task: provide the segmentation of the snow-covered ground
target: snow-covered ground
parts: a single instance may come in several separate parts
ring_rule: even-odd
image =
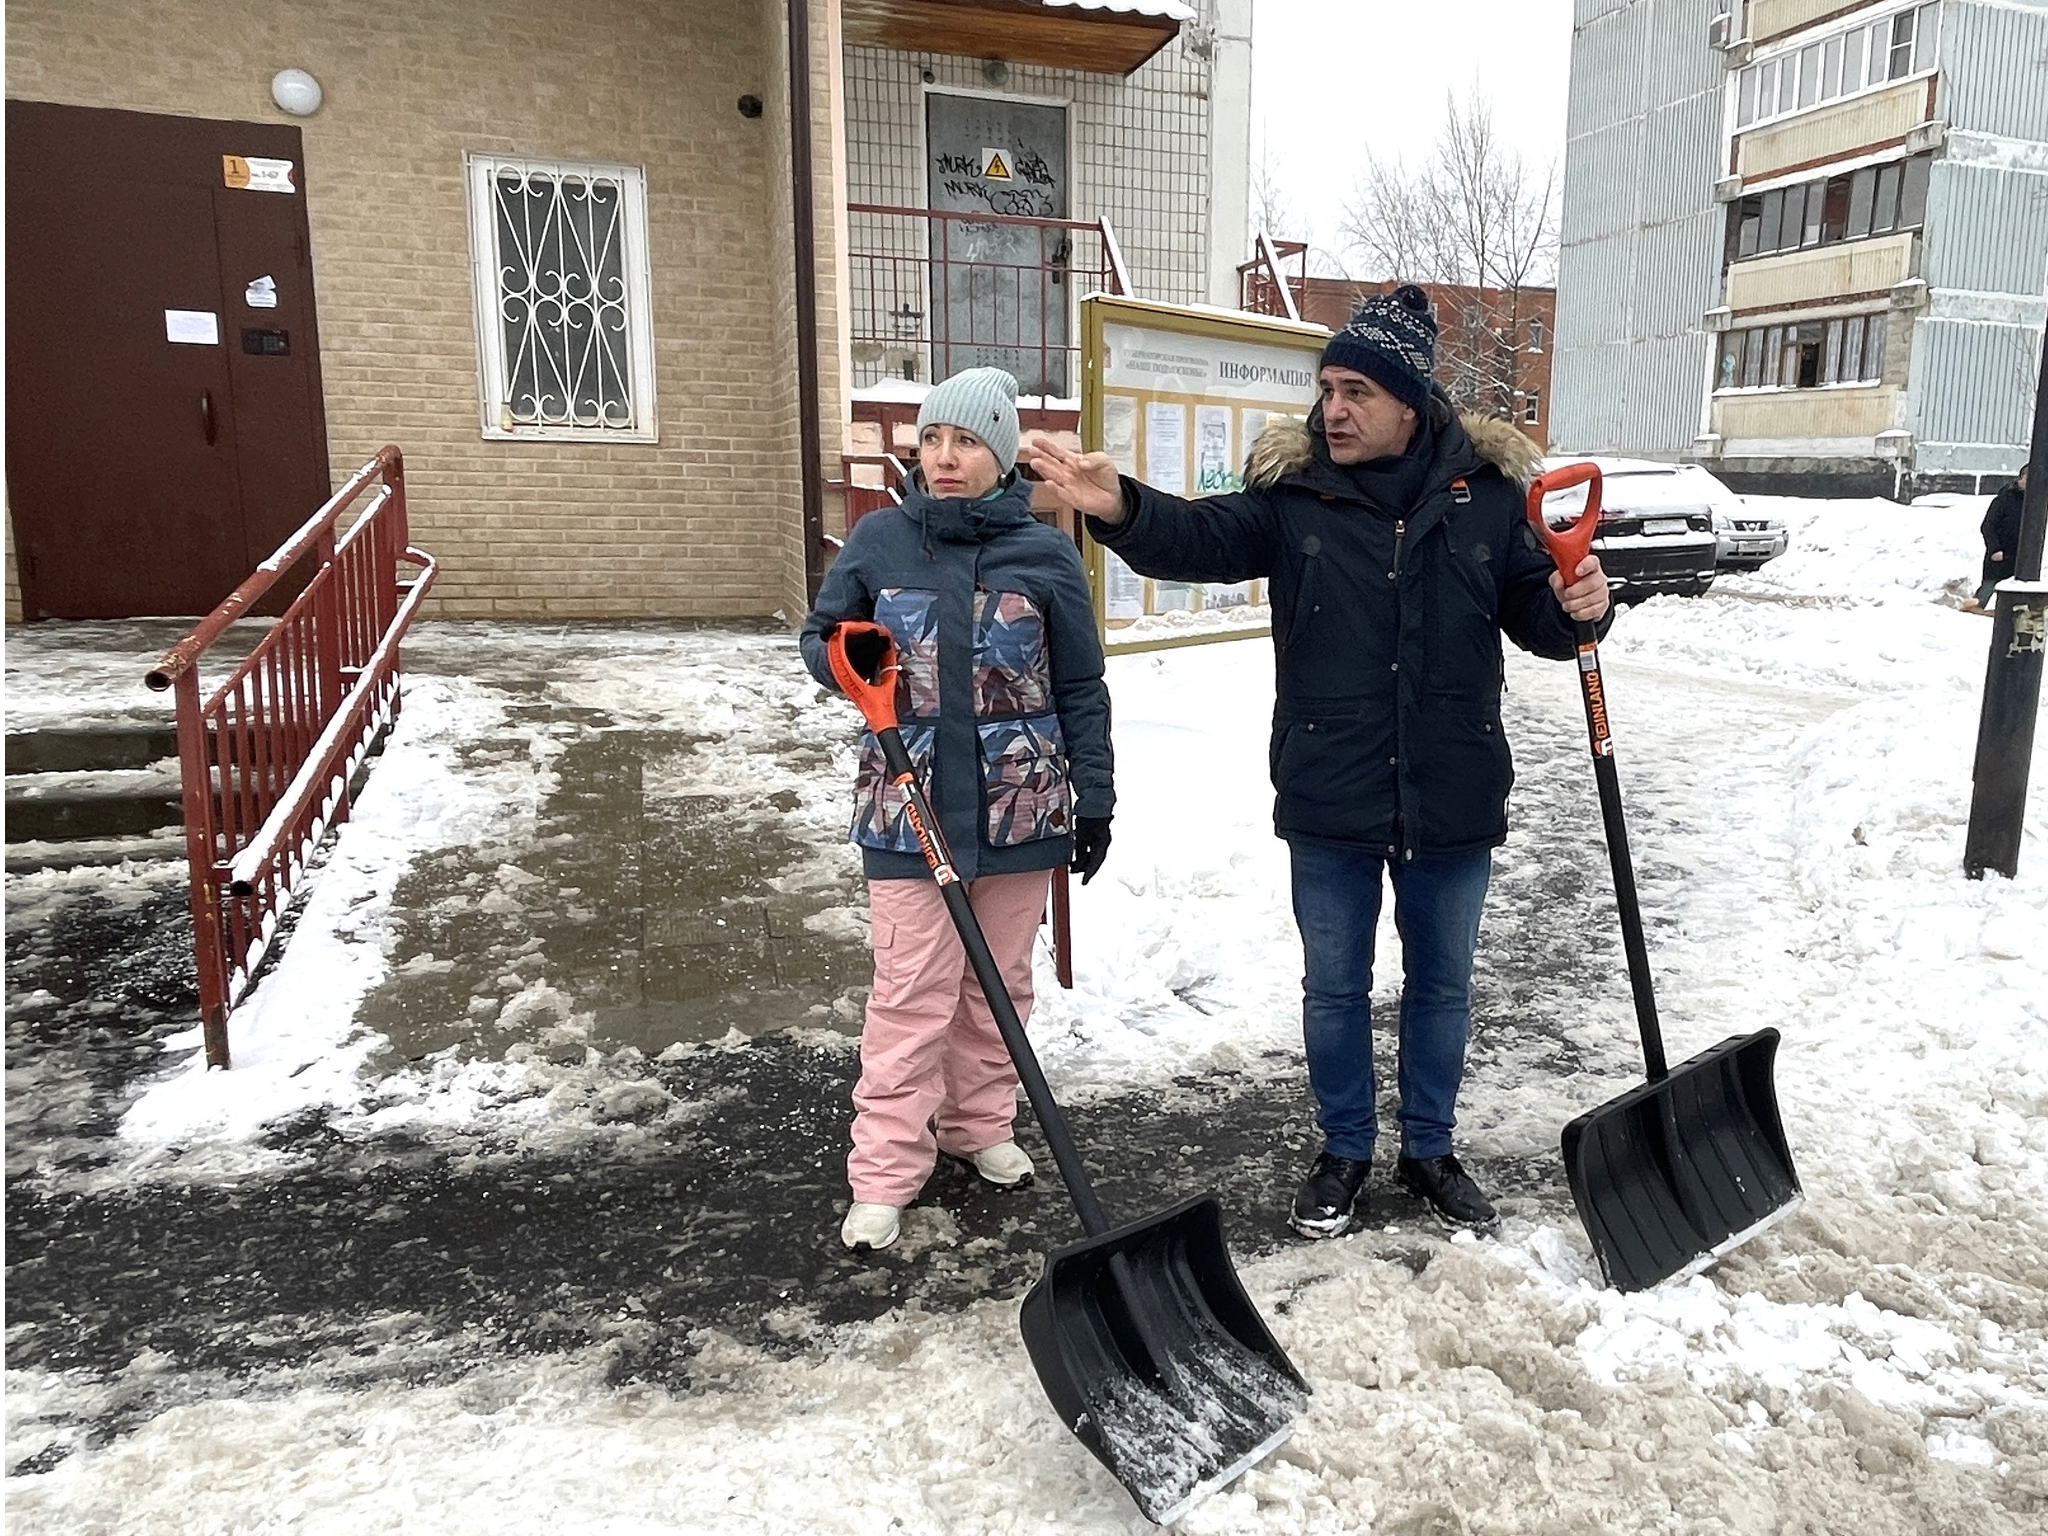
[[[1290,1248],[1243,1265],[1247,1286],[1316,1393],[1295,1437],[1263,1467],[1186,1518],[1189,1532],[2022,1532],[2048,1516],[2048,787],[2048,751],[2037,745],[2019,879],[1965,880],[1960,862],[1988,625],[1949,601],[1977,567],[1976,509],[1785,501],[1792,551],[1699,601],[1657,599],[1623,614],[1602,653],[1671,1057],[1768,1023],[1784,1032],[1777,1084],[1808,1204],[1700,1278],[1637,1296],[1604,1290],[1568,1207],[1512,1201],[1496,1238],[1428,1241],[1408,1264],[1359,1239]],[[1015,1300],[990,1300],[948,1317],[904,1310],[773,1353],[702,1337],[694,1392],[609,1383],[604,1350],[498,1361],[448,1382],[347,1387],[310,1368],[187,1383],[173,1408],[8,1485],[19,1530],[801,1532],[1142,1531],[1143,1520],[1050,1414],[1017,1340]],[[1106,874],[1076,894],[1077,988],[1063,993],[1043,974],[1033,1031],[1055,1089],[1076,1103],[1148,1087],[1185,1094],[1207,1074],[1298,1075],[1298,953],[1265,777],[1271,650],[1261,640],[1113,658],[1120,805]],[[134,1103],[113,1178],[263,1178],[260,1120],[315,1104],[364,1130],[402,1105],[407,1126],[548,1137],[551,1125],[508,1120],[510,1078],[617,1079],[618,1061],[450,1058],[371,1077],[349,1012],[379,972],[393,886],[408,861],[452,842],[511,838],[547,786],[551,743],[481,765],[454,750],[508,707],[488,684],[436,681],[416,695],[288,950],[243,1020],[248,1075],[172,1070]],[[1570,669],[1511,657],[1507,718],[1524,769],[1490,907],[1480,989],[1509,1017],[1480,1021],[1460,1135],[1476,1162],[1554,1158],[1558,1126],[1640,1075]],[[758,813],[792,818],[819,850],[793,877],[824,889],[842,875],[848,751],[792,771],[758,745],[784,728],[851,734],[851,711],[817,694],[780,638],[716,642],[716,666],[683,668],[673,643],[642,636],[564,681],[639,722],[709,722],[707,748],[675,766],[680,782],[794,795]],[[115,1379],[44,1370],[9,1372],[10,1466],[75,1419],[133,1400],[169,1363],[145,1353]],[[944,1212],[915,1211],[912,1239],[944,1242]],[[1590,897],[1548,876],[1599,869]]]

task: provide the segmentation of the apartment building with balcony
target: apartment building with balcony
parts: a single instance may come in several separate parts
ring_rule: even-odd
[[[1581,0],[1575,46],[1560,282],[1553,438],[1564,446],[1699,461],[1741,488],[1897,495],[1932,489],[1977,489],[2015,472],[2023,457],[2048,294],[2048,7],[2036,0],[1878,0],[1722,0],[1706,9],[1647,0]]]

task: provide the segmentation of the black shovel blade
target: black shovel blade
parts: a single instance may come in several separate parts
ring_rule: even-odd
[[[1562,1132],[1563,1158],[1570,1188],[1607,1283],[1626,1293],[1697,1272],[1799,1206],[1803,1197],[1783,1130],[1774,1084],[1774,1063],[1780,1032],[1769,1028],[1729,1038],[1672,1068],[1665,1079],[1641,1086],[1571,1121]]]
[[[1062,1248],[1048,1257],[1044,1273],[1022,1302],[1021,1327],[1028,1354],[1057,1413],[1094,1455],[1117,1477],[1149,1520],[1167,1525],[1261,1460],[1289,1436],[1310,1390],[1258,1315],[1230,1263],[1216,1198],[1202,1194],[1152,1217]]]

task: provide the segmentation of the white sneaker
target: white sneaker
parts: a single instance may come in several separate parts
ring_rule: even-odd
[[[1013,1139],[968,1155],[968,1160],[984,1181],[1001,1188],[1017,1188],[1031,1182],[1034,1172],[1033,1163]]]
[[[884,1204],[856,1202],[851,1205],[842,1225],[840,1236],[845,1247],[857,1251],[875,1251],[887,1248],[897,1241],[899,1234],[899,1208]]]

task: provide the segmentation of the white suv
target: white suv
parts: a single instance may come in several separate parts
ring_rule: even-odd
[[[1591,551],[1599,557],[1617,601],[1628,602],[1662,593],[1696,597],[1709,590],[1716,572],[1715,492],[1730,495],[1709,474],[1694,467],[1654,461],[1603,457],[1554,456],[1544,460],[1546,470],[1587,461],[1601,468],[1603,509]],[[1556,500],[1557,516],[1565,517],[1584,505],[1582,492],[1561,494]]]

